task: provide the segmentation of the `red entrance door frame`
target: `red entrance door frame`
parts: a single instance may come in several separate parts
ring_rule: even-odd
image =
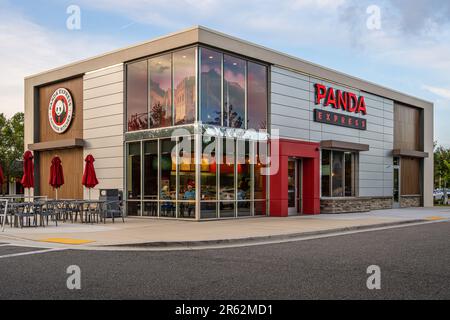
[[[276,143],[271,142],[271,153],[274,157],[278,153],[279,157],[279,162],[278,166],[271,166],[270,187],[270,216],[288,216],[288,161],[289,157],[301,158],[303,162],[302,183],[302,202],[304,214],[320,214],[320,144],[316,143],[293,140],[285,139],[279,139],[279,145],[278,152],[276,151]]]

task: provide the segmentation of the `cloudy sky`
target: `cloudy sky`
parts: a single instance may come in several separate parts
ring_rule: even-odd
[[[20,1],[0,0],[0,111],[9,116],[23,109],[23,78],[28,75],[162,35],[195,25],[202,25],[380,84],[431,101],[435,102],[435,139],[439,143],[450,147],[450,0],[245,0],[115,0],[24,0]],[[77,5],[81,11],[81,28],[77,30],[67,29],[67,8],[71,5]],[[380,9],[380,28],[369,28],[367,22],[373,22],[373,5]]]

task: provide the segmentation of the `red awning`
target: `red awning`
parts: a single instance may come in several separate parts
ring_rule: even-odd
[[[56,156],[52,159],[51,164],[50,171],[49,184],[54,188],[60,188],[64,183],[64,177],[63,170],[61,162],[61,159],[57,156]]]
[[[24,153],[23,160],[24,160],[23,165],[24,172],[23,176],[21,180],[21,184],[22,184],[24,188],[33,188],[34,186],[34,170],[33,155],[31,151],[27,151]]]
[[[88,188],[93,188],[99,183],[96,177],[96,174],[94,166],[94,162],[95,160],[93,156],[89,154],[85,159],[86,164],[85,165],[84,173],[82,179],[82,185],[83,185]]]

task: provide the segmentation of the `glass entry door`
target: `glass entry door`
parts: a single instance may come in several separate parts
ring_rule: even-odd
[[[293,158],[288,160],[288,215],[298,215],[301,211],[301,161]]]

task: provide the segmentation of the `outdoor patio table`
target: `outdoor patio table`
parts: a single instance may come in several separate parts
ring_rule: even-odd
[[[78,213],[80,213],[80,220],[82,220],[82,204],[83,200],[71,199],[60,199],[58,200],[53,200],[53,203],[59,207],[59,211],[60,215],[64,216],[63,220],[64,222],[69,214],[70,216],[71,222],[77,221],[78,217]],[[73,215],[75,215],[75,219],[74,220]]]
[[[91,222],[90,219],[89,212],[94,209],[91,207],[94,205],[98,205],[105,202],[105,200],[76,200],[72,202],[77,208],[77,209],[80,214],[80,221],[83,223]],[[75,220],[76,222],[76,217]]]
[[[51,200],[47,200],[47,206],[51,207],[55,212],[55,219],[65,221],[65,217],[64,214],[66,213],[65,210],[65,206],[68,200],[64,199],[49,199]]]
[[[75,218],[71,221],[75,221],[75,223],[78,219],[78,214],[80,214],[80,221],[83,223],[84,202],[84,200],[67,200],[72,209],[72,214],[76,215],[75,216]]]

